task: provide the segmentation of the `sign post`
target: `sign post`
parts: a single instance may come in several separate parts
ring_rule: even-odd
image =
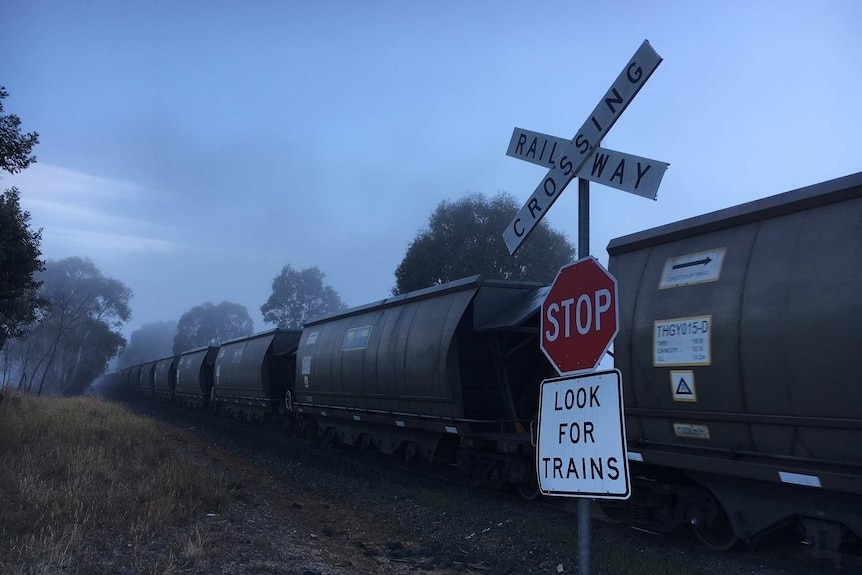
[[[581,498],[578,503],[579,567],[579,571],[585,575],[589,575],[591,563],[591,500],[587,498]],[[589,215],[590,211],[589,192],[589,181],[580,177],[579,182],[578,235],[578,255],[590,254],[589,235]]]
[[[630,495],[628,465],[626,457],[621,374],[617,371],[592,374],[619,331],[617,281],[594,257],[586,257],[560,269],[542,305],[540,323],[540,348],[561,376],[576,376],[543,381],[540,399],[539,426],[536,459],[540,491],[547,495],[578,496],[579,572],[588,575],[590,562],[591,498],[626,498]],[[581,180],[579,230],[579,250],[588,249],[588,182]]]

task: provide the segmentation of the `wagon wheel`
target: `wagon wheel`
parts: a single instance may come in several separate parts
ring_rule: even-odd
[[[518,494],[524,499],[528,501],[533,501],[540,498],[541,492],[536,477],[531,475],[528,480],[517,484]]]
[[[507,482],[505,471],[503,464],[499,463],[488,473],[485,485],[491,489],[500,490],[506,486]]]
[[[210,414],[217,415],[219,412],[219,405],[216,399],[215,388],[211,386],[210,390],[209,409]]]
[[[337,433],[333,427],[328,427],[324,432],[321,438],[323,445],[329,448],[334,448],[338,442]]]
[[[491,473],[484,485],[491,489],[497,490],[501,490],[506,486],[507,482],[505,478],[495,473]]]
[[[403,455],[405,463],[409,463],[416,457],[417,451],[416,444],[413,442],[406,442],[404,445]]]
[[[326,428],[320,436],[320,440],[322,444],[326,447],[332,447],[334,444],[334,440],[333,440],[331,428]]]
[[[627,505],[623,503],[611,501],[600,501],[599,506],[603,514],[609,523],[614,524],[622,524],[627,522],[628,518],[628,512]]]
[[[716,510],[715,516],[706,521],[693,523],[692,527],[697,537],[703,544],[712,549],[720,551],[726,551],[732,549],[739,541],[730,522],[729,518],[721,506],[716,503],[718,506]]]

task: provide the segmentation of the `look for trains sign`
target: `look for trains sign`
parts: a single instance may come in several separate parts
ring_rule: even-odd
[[[594,370],[612,343],[619,330],[616,280],[595,258],[590,256],[561,268],[542,305],[541,312],[541,333],[540,348],[561,375],[571,375]]]
[[[537,440],[536,461],[538,481],[541,492],[546,495],[591,497],[603,499],[627,499],[631,492],[626,448],[622,396],[622,381],[619,371],[615,370],[571,377],[542,381],[540,396],[540,422]]]

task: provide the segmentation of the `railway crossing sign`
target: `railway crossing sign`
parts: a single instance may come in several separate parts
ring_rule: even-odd
[[[593,371],[609,348],[619,330],[619,320],[617,290],[617,281],[594,257],[590,256],[579,260],[560,269],[542,305],[541,312],[540,348],[561,376]]]
[[[590,155],[579,173],[578,177],[637,195],[652,200],[656,199],[660,183],[669,164],[604,148],[598,147]],[[548,168],[553,168],[561,153],[570,142],[564,139],[515,127],[507,151],[508,156],[524,160]]]
[[[577,376],[546,380],[541,385],[539,412],[540,421],[536,451],[536,464],[540,490],[544,495],[599,498],[604,499],[626,499],[632,494],[626,449],[621,376],[619,371],[611,370]]]
[[[560,152],[559,157],[524,205],[503,232],[503,238],[510,255],[515,253],[572,179],[580,177],[588,158],[596,152],[600,142],[649,78],[662,60],[646,39],[619,75],[610,88],[577,133]]]

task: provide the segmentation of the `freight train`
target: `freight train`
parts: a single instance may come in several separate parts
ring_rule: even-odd
[[[862,365],[856,356],[862,344],[862,173],[841,178],[613,240],[609,245],[609,268],[619,282],[620,331],[615,343],[614,363],[623,375],[628,453],[634,493],[627,502],[602,503],[603,512],[611,519],[662,532],[689,524],[705,544],[721,550],[792,525],[800,529],[818,552],[834,555],[842,544],[862,539]],[[410,459],[456,466],[474,483],[497,488],[513,484],[526,499],[538,496],[534,443],[540,382],[556,373],[539,349],[540,307],[549,288],[541,284],[483,279],[476,276],[382,300],[309,322],[300,331],[276,329],[126,369],[112,376],[120,383],[164,400],[247,420],[274,423],[329,443],[348,444]]]

